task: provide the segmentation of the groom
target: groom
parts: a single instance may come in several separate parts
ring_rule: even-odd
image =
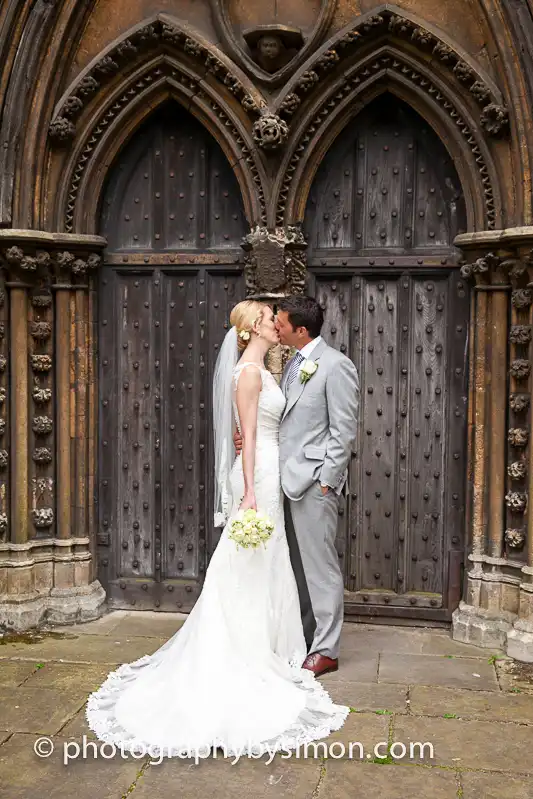
[[[356,438],[359,397],[359,382],[357,370],[351,360],[327,344],[320,335],[324,320],[321,306],[312,297],[294,296],[279,301],[276,324],[282,344],[295,348],[297,352],[288,362],[282,376],[281,387],[287,399],[279,434],[281,484],[285,497],[285,518],[288,546],[298,588],[304,632],[309,653],[302,666],[318,675],[337,670],[340,639],[343,617],[344,582],[335,545],[340,497],[347,475],[347,468]]]

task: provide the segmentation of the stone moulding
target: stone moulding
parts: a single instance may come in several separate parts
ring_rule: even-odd
[[[373,53],[351,67],[335,82],[328,84],[328,88],[312,107],[312,117],[300,126],[298,135],[294,141],[280,181],[276,209],[276,225],[281,226],[284,222],[289,194],[300,164],[307,156],[310,146],[320,140],[328,126],[328,118],[350,99],[355,104],[357,97],[376,82],[380,77],[397,75],[401,84],[411,84],[415,91],[425,93],[429,105],[437,108],[440,115],[445,114],[451,121],[471,153],[478,175],[482,192],[486,228],[493,230],[496,224],[496,214],[495,195],[488,164],[485,157],[486,147],[475,125],[475,121],[467,119],[449,87],[445,86],[440,79],[430,74],[421,63],[414,62],[411,57],[385,44],[378,53]],[[280,113],[284,102],[291,97],[291,107],[295,106],[295,85],[279,102],[275,109]],[[300,77],[305,80],[304,94],[310,87],[310,72]]]
[[[202,76],[210,74],[230,93],[238,100],[246,113],[254,117],[266,108],[266,101],[241,70],[237,67],[214,45],[206,40],[188,26],[166,15],[159,15],[141,24],[114,42],[88,65],[69,88],[57,105],[49,129],[49,136],[54,143],[63,144],[76,136],[76,121],[87,105],[100,90],[103,84],[121,70],[127,70],[141,58],[146,58],[146,53],[165,48],[195,62]]]
[[[105,592],[99,581],[90,581],[91,560],[90,539],[86,537],[75,537],[67,539],[44,537],[20,544],[0,542],[0,585],[7,585],[7,593],[0,592],[0,629],[22,631],[36,627],[44,622],[57,625],[94,620],[102,614],[105,602]]]
[[[302,68],[289,83],[279,101],[284,113],[290,115],[292,107],[296,107],[294,100],[287,104],[287,96],[304,96],[313,84],[320,81],[322,75],[351,57],[368,42],[372,43],[378,38],[393,37],[409,43],[424,54],[424,59],[429,54],[448,71],[452,80],[461,84],[481,109],[480,124],[489,135],[499,136],[508,132],[508,112],[501,94],[488,75],[484,74],[466,53],[445,40],[443,34],[425,27],[420,21],[410,17],[398,7],[388,4],[374,9],[369,13],[358,18],[355,24],[344,28],[333,36]]]
[[[230,140],[234,153],[233,157],[243,164],[243,169],[249,174],[249,181],[258,204],[258,219],[264,222],[266,218],[265,200],[263,182],[254,154],[255,144],[252,131],[248,132],[233,112],[203,79],[201,75],[195,76],[178,61],[162,55],[155,62],[151,61],[134,74],[125,78],[125,82],[107,99],[90,126],[89,132],[79,144],[71,163],[67,168],[69,177],[61,207],[62,224],[69,235],[73,233],[80,192],[87,171],[104,136],[112,125],[116,125],[120,117],[147,92],[154,91],[164,83],[185,96],[188,104],[192,102],[210,117],[214,117],[225,138]]]

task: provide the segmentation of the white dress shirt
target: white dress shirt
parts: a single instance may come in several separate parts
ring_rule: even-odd
[[[310,359],[311,354],[317,345],[322,341],[322,337],[319,335],[306,344],[300,351],[300,353],[304,359]]]

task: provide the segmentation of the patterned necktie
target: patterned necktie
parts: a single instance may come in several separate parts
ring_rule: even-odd
[[[290,389],[298,373],[300,365],[305,359],[299,351],[293,356],[293,358],[289,365],[287,376],[285,384],[285,394],[288,395]]]

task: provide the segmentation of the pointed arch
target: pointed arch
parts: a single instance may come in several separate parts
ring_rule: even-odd
[[[97,225],[96,197],[100,196],[107,167],[134,132],[155,108],[171,97],[189,110],[216,139],[234,170],[242,193],[246,216],[251,225],[265,222],[264,184],[265,178],[262,165],[254,156],[255,147],[252,136],[252,120],[264,106],[264,99],[242,72],[211,44],[165,15],[158,15],[124,34],[92,61],[66,90],[56,105],[49,132],[52,155],[49,173],[48,194],[56,198],[49,223],[57,230],[93,233]]]
[[[413,108],[433,129],[444,144],[455,164],[464,190],[469,230],[492,229],[502,224],[499,181],[497,171],[485,138],[479,131],[479,124],[470,103],[457,91],[452,91],[441,75],[414,53],[406,53],[393,41],[385,41],[380,47],[371,49],[362,54],[354,53],[350,63],[328,80],[311,91],[294,115],[292,145],[286,154],[275,189],[269,215],[279,225],[302,220],[311,183],[322,158],[344,127],[374,98],[386,91],[394,94]],[[290,92],[280,103],[280,112],[290,96]]]

